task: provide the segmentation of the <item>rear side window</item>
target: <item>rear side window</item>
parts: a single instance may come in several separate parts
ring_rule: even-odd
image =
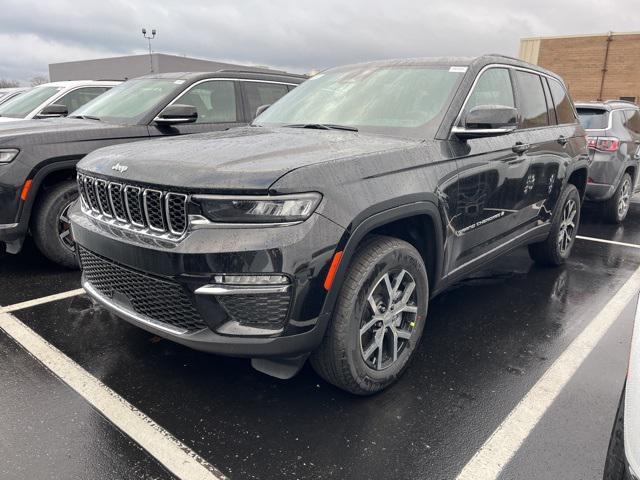
[[[566,124],[575,123],[576,119],[570,100],[563,86],[557,81],[550,78],[549,83],[558,120],[558,124]]]
[[[282,84],[277,84],[254,82],[243,82],[247,99],[248,107],[251,120],[255,117],[256,111],[260,106],[273,104],[288,92],[287,86]]]
[[[578,114],[580,122],[585,129],[605,129],[608,127],[609,113],[607,110],[594,108],[577,108]]]
[[[541,79],[539,75],[518,70],[516,73],[521,94],[521,100],[519,105],[519,109],[521,117],[521,128],[535,128],[549,125],[548,111]]]
[[[626,121],[625,126],[631,131],[637,134],[640,134],[640,110],[626,110],[625,113],[626,117]]]
[[[512,107],[515,106],[513,90],[508,69],[502,68],[492,68],[485,71],[478,80],[467,102],[465,109],[465,113],[469,112],[472,108],[482,105],[496,105]]]

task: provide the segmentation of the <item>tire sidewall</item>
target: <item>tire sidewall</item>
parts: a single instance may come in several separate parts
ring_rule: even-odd
[[[614,196],[614,203],[613,208],[615,208],[615,220],[619,223],[624,221],[630,209],[629,206],[621,217],[619,213],[618,206],[622,193],[624,183],[628,180],[630,185],[630,188],[633,189],[632,181],[631,177],[628,173],[624,173]]]
[[[405,248],[398,248],[387,253],[370,266],[359,283],[357,293],[351,300],[346,318],[351,319],[348,329],[346,352],[352,376],[370,388],[380,389],[393,382],[406,368],[413,357],[413,353],[419,344],[425,327],[428,304],[428,281],[423,263],[416,250]],[[368,307],[368,296],[372,289],[386,272],[398,268],[404,268],[412,275],[416,283],[418,311],[416,322],[411,341],[403,350],[395,363],[381,371],[374,370],[365,363],[360,350],[360,321],[364,312]]]
[[[79,196],[75,182],[71,181],[59,185],[45,194],[42,200],[37,207],[35,222],[32,228],[32,234],[37,245],[40,251],[51,260],[67,267],[77,267],[77,261],[74,253],[63,244],[58,235],[58,227],[59,217],[67,206],[77,200]]]
[[[575,243],[577,232],[580,224],[581,212],[581,200],[580,195],[576,187],[572,184],[567,184],[559,200],[554,219],[550,238],[553,243],[553,253],[559,263],[564,263],[565,260],[569,258]],[[562,222],[562,216],[565,207],[570,200],[574,201],[576,205],[576,214],[574,220],[575,225],[574,230],[569,248],[563,253],[561,251],[557,241],[560,230],[560,226]]]

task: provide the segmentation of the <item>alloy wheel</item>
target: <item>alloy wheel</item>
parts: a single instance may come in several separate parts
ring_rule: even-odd
[[[618,218],[621,219],[625,216],[628,210],[630,205],[631,193],[631,182],[626,177],[621,187],[621,191],[620,196],[618,202]]]
[[[368,298],[368,307],[365,311],[361,320],[359,334],[361,355],[367,365],[371,368],[378,371],[386,369],[395,363],[411,338],[416,322],[418,308],[417,301],[416,283],[413,277],[407,270],[399,269],[384,274],[369,293]]]
[[[66,205],[62,211],[58,218],[57,227],[57,232],[58,238],[64,247],[72,252],[75,252],[75,242],[73,238],[69,216],[68,214],[70,209],[75,201],[75,199]]]
[[[575,219],[577,212],[577,203],[573,200],[569,200],[565,205],[562,212],[562,219],[558,235],[558,243],[561,255],[564,255],[570,248],[573,241],[576,228]]]

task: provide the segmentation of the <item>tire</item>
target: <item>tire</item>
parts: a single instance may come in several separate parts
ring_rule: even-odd
[[[342,389],[357,395],[369,395],[380,391],[395,382],[407,367],[421,339],[426,319],[429,293],[428,279],[424,263],[418,251],[411,245],[403,240],[382,236],[371,236],[365,240],[356,253],[350,265],[340,291],[332,319],[321,345],[312,355],[310,360],[315,371],[328,382]],[[373,300],[377,313],[383,320],[374,321],[374,310],[369,298]],[[395,292],[396,302],[389,305],[390,292]],[[407,310],[400,311],[401,306],[408,303]],[[398,343],[394,345],[394,338],[398,338]],[[396,283],[402,274],[400,284]],[[413,281],[414,289],[409,287]]]
[[[616,415],[615,421],[611,436],[604,468],[603,480],[630,480],[630,477],[626,476],[626,466],[624,440],[624,391],[623,391]]]
[[[622,177],[614,195],[610,199],[605,202],[605,211],[604,218],[609,223],[618,224],[623,222],[628,214],[631,196],[633,195],[633,181],[631,177],[627,172]]]
[[[567,184],[561,194],[551,222],[551,230],[548,236],[544,241],[528,245],[530,258],[538,265],[555,267],[564,264],[567,258],[569,257],[574,244],[580,220],[581,206],[581,200],[577,188],[571,184]],[[568,210],[570,209],[574,212],[572,217]],[[569,216],[571,220],[569,223]]]
[[[42,254],[52,261],[67,268],[78,269],[78,264],[75,254],[75,249],[70,232],[61,238],[66,230],[60,223],[66,223],[63,214],[66,214],[71,205],[78,199],[77,185],[75,181],[66,181],[57,185],[50,190],[41,192],[38,199],[31,225],[31,232],[37,247]]]

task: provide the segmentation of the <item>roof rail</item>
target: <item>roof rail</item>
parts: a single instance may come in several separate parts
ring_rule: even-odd
[[[248,70],[236,69],[221,69],[216,72],[227,72],[240,73],[267,74],[287,76],[295,77],[300,78],[308,78],[308,76],[304,74],[298,74],[281,71],[270,70],[264,69]],[[259,66],[255,68],[260,68]]]

